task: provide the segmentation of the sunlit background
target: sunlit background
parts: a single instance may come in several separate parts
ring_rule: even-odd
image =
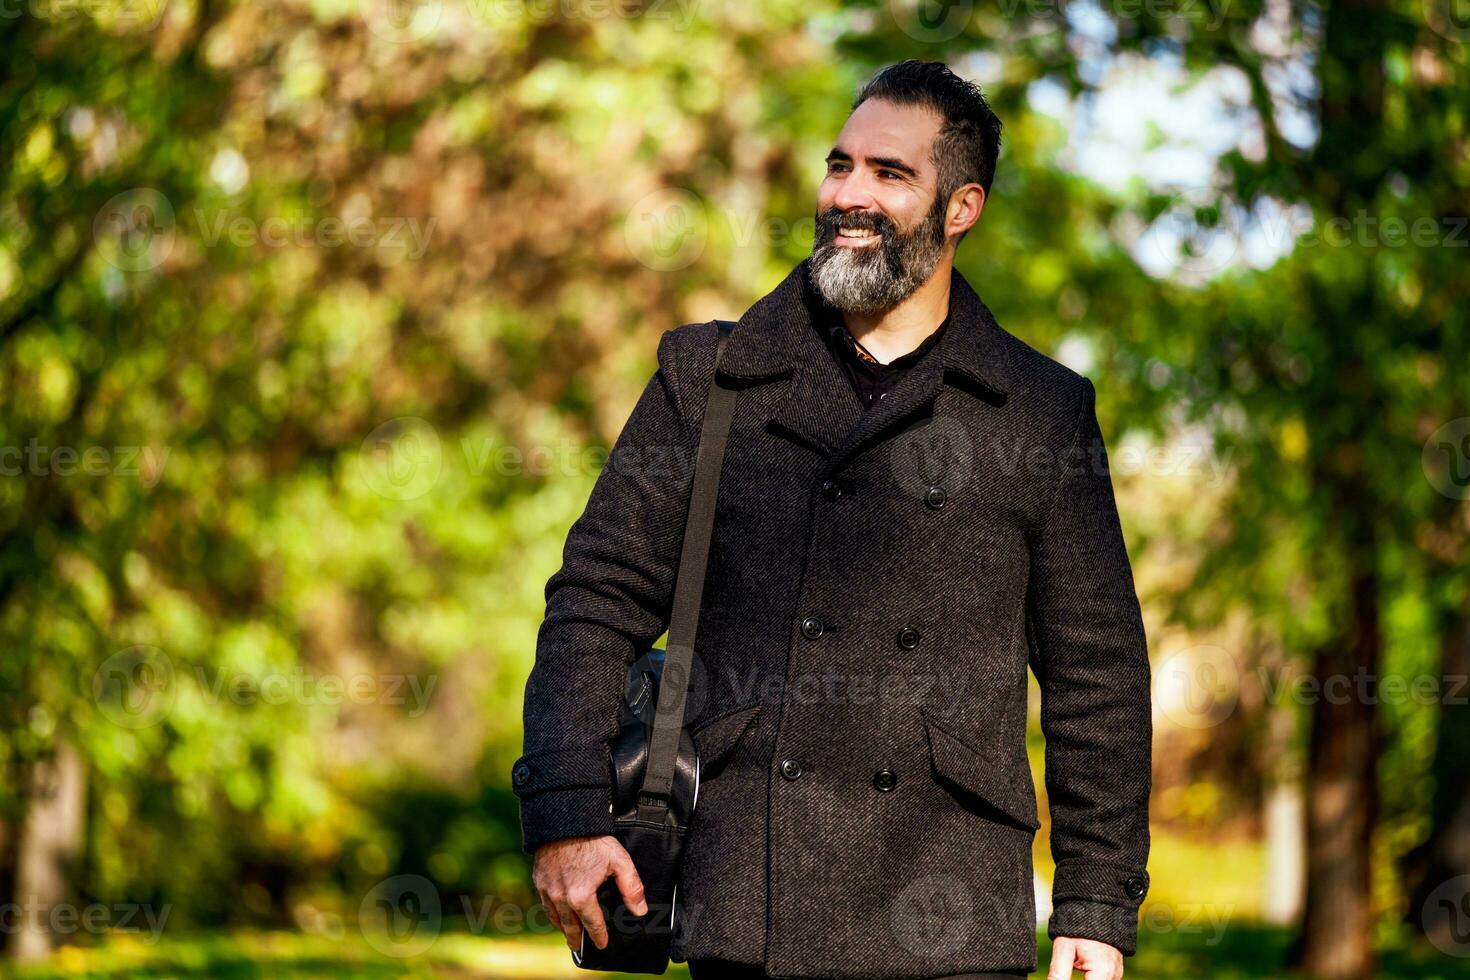
[[[943,61],[982,85],[1006,125],[998,174],[980,226],[960,250],[959,267],[1008,330],[1093,379],[1155,663],[1152,881],[1129,977],[1431,977],[1470,976],[1470,507],[1470,61],[1464,0],[1168,0],[831,3],[790,0],[5,0],[0,11],[0,942],[16,976],[574,976],[566,947],[535,903],[508,778],[546,585],[611,443],[654,367],[659,334],[684,322],[739,315],[811,250],[816,182],[858,83],[880,65],[910,57]],[[1051,869],[1045,824],[1036,844],[1038,907],[1045,916]],[[1044,789],[1033,691],[1032,767]]]

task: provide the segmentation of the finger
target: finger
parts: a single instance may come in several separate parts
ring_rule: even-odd
[[[553,927],[559,931],[563,931],[563,921],[556,907],[553,903],[547,902],[543,897],[542,905]]]
[[[1059,939],[1053,944],[1051,961],[1046,980],[1070,980],[1073,970],[1075,951],[1075,945],[1065,939]]]
[[[624,851],[621,855],[613,860],[613,872],[625,904],[636,915],[642,916],[648,912],[645,894],[641,879],[630,856]]]
[[[599,949],[605,949],[608,943],[607,931],[601,908],[594,892],[581,900],[573,902],[573,908],[580,920],[582,927],[587,933]]]
[[[569,948],[576,950],[581,949],[582,930],[580,921],[572,909],[569,903],[564,900],[559,900],[556,905],[557,913],[561,923],[560,927],[566,938]]]

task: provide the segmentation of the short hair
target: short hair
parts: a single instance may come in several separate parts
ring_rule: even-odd
[[[936,206],[964,184],[977,182],[989,196],[999,154],[1002,124],[977,85],[962,78],[941,62],[926,62],[911,59],[883,68],[861,87],[852,106],[853,111],[868,99],[878,99],[900,105],[924,106],[935,110],[943,121],[933,147],[932,160],[938,172]]]

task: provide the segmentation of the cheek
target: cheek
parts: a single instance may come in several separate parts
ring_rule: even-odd
[[[921,226],[928,216],[928,208],[920,207],[912,194],[895,189],[878,199],[877,203],[894,222],[905,232],[912,232]]]

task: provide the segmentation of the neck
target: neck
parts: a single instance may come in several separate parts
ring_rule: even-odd
[[[947,254],[936,267],[934,274],[903,301],[888,310],[873,315],[843,311],[845,324],[850,333],[882,363],[887,363],[916,349],[943,323],[949,311],[952,259]]]

